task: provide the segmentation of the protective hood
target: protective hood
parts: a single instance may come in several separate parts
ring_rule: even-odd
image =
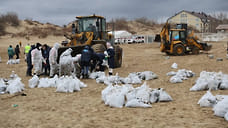
[[[57,50],[60,46],[60,44],[59,43],[55,43],[54,46]]]
[[[69,48],[68,49],[64,51],[61,55],[62,56],[67,56],[71,55],[72,50],[73,49]]]

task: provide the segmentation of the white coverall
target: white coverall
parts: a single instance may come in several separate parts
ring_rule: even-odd
[[[32,64],[34,68],[34,72],[36,75],[40,75],[42,71],[42,62],[45,62],[46,63],[42,55],[41,50],[39,50],[36,48],[32,50],[31,53]]]
[[[52,49],[50,50],[49,55],[50,70],[50,75],[51,77],[58,72],[58,67],[59,67],[57,63],[58,51],[58,50],[60,46],[60,44],[59,43],[55,43]]]
[[[81,54],[77,54],[74,58],[73,56],[72,58],[74,65],[74,73],[79,79],[80,75],[81,68],[79,63],[81,59]]]
[[[68,76],[72,75],[72,71],[74,71],[74,68],[73,59],[71,55],[72,50],[73,49],[69,48],[61,54],[60,59],[60,69],[59,76],[66,75],[70,75]]]

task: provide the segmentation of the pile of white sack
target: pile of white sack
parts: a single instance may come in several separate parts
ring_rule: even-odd
[[[221,72],[215,73],[217,72],[209,72],[203,71],[200,73],[200,77],[198,78],[197,79],[194,86],[191,89],[190,87],[190,91],[195,91],[206,90],[210,89],[211,90],[215,90],[220,89],[225,90],[223,89],[228,89],[228,75]]]
[[[21,81],[21,79],[22,78],[18,77],[18,75],[14,73],[14,72],[13,70],[12,74],[11,74],[9,79],[6,79],[0,78],[0,94],[8,93],[12,94],[16,93],[21,92],[24,90],[24,85]]]
[[[135,88],[131,85],[130,84],[126,84],[121,86],[117,85],[109,85],[101,92],[102,96],[102,99],[106,105],[108,105],[111,107],[115,107],[122,108],[123,106],[128,107],[144,107],[144,108],[148,107],[152,107],[151,105],[152,103],[161,102],[165,102],[172,101],[172,100],[171,96],[167,93],[162,88],[154,89],[149,88],[146,84],[146,82],[144,82],[144,84],[139,87]]]
[[[195,76],[195,73],[190,70],[182,69],[181,69],[176,72],[172,71],[167,73],[166,75],[169,76],[173,76],[170,78],[170,82],[173,83],[182,83],[184,79],[185,80],[186,80],[191,77]]]
[[[92,72],[89,77],[89,78],[94,79],[95,79],[97,83],[103,83],[107,85],[120,84],[141,84],[142,82],[142,80],[149,80],[156,79],[159,77],[156,74],[150,71],[143,71],[145,72],[140,72],[128,73],[130,74],[126,77],[125,78],[123,77],[118,76],[118,74],[111,76],[105,76],[105,73],[103,72]]]
[[[213,107],[214,115],[225,118],[226,121],[228,121],[228,95],[219,95],[213,96],[210,91],[207,91],[207,93],[201,97],[202,98],[198,101],[198,105],[199,103],[201,107]]]
[[[8,60],[6,64],[19,64],[20,63],[20,59],[12,59]]]
[[[65,76],[59,77],[56,75],[52,78],[40,78],[39,80],[39,77],[35,75],[29,80],[29,87],[32,88],[38,87],[39,88],[44,88],[53,87],[57,88],[56,91],[57,92],[71,92],[71,93],[75,91],[80,91],[80,87],[81,88],[87,87],[87,85],[80,81],[77,77],[71,76]]]

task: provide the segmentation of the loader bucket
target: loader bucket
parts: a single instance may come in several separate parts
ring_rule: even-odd
[[[210,51],[212,47],[212,45],[210,44],[204,43],[200,43],[202,46],[204,51]]]

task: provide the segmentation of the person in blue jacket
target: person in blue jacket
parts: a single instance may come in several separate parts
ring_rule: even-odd
[[[27,60],[27,69],[26,76],[32,76],[32,69],[33,67],[31,57],[31,52],[34,48],[35,50],[35,45],[31,45],[31,49],[29,51],[27,55],[26,62]]]
[[[107,48],[108,60],[109,71],[109,75],[113,75],[114,63],[115,65],[114,60],[115,52],[113,47],[112,46],[108,41],[106,44]]]
[[[90,65],[90,63],[92,56],[92,52],[90,47],[89,46],[85,46],[81,53],[81,59],[82,73],[82,77],[84,78],[88,78],[89,77],[88,74],[89,69]]]

